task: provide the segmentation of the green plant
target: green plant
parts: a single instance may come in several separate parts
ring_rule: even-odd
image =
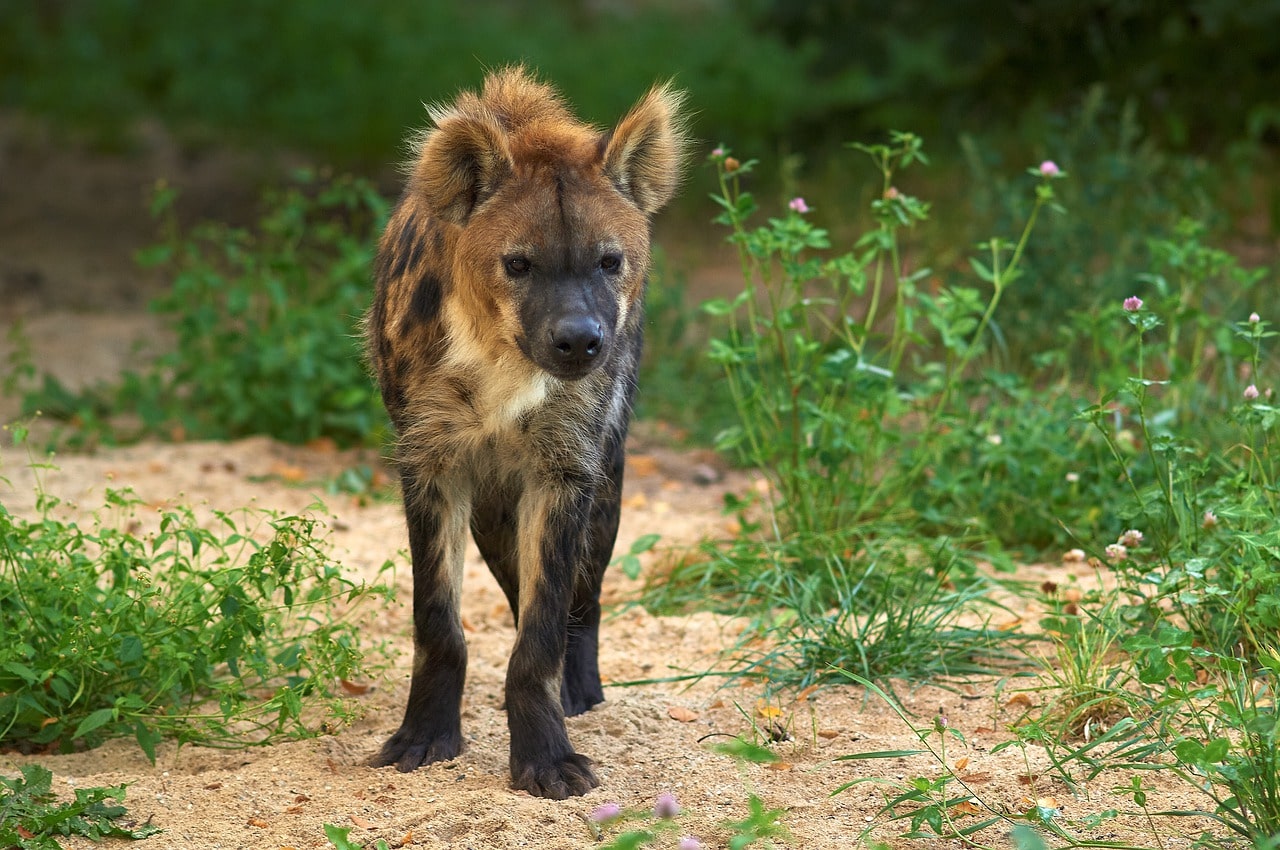
[[[1280,656],[1273,650],[1259,656],[1256,665],[1232,658],[1219,658],[1220,679],[1214,688],[1197,691],[1190,682],[1178,681],[1180,686],[1191,689],[1179,711],[1191,710],[1192,723],[1171,742],[1178,771],[1188,783],[1203,790],[1214,801],[1213,817],[1237,834],[1259,846],[1280,840],[1280,715],[1277,711],[1277,686],[1280,682]],[[1166,694],[1177,699],[1183,695],[1171,688]]]
[[[1154,275],[1145,279],[1157,289],[1154,309],[1138,296],[1127,297],[1117,311],[1133,329],[1131,337],[1113,342],[1114,355],[1130,372],[1081,415],[1108,445],[1110,474],[1125,485],[1107,507],[1125,529],[1113,543],[1085,541],[1095,569],[1110,568],[1106,588],[1070,606],[1058,605],[1045,622],[1060,651],[1046,689],[1052,694],[1047,710],[1016,727],[1018,741],[1043,745],[1059,778],[1074,788],[1105,773],[1127,776],[1117,790],[1131,799],[1159,842],[1158,820],[1187,815],[1209,816],[1230,833],[1259,847],[1272,846],[1280,835],[1280,767],[1275,696],[1280,667],[1273,641],[1280,626],[1275,561],[1280,545],[1276,527],[1276,413],[1257,386],[1269,372],[1262,346],[1275,332],[1255,313],[1236,323],[1198,312],[1193,293],[1214,275],[1251,285],[1257,273],[1240,271],[1232,257],[1202,245],[1197,227],[1183,224],[1177,242],[1160,245],[1158,252],[1177,257],[1182,281],[1175,287]],[[1147,786],[1131,771],[1159,771],[1177,778],[1212,804],[1204,811],[1152,811]],[[1217,340],[1230,356],[1199,360],[1204,340]],[[1199,839],[1207,846],[1228,846],[1229,837],[1214,832]]]
[[[122,785],[111,788],[75,788],[73,802],[60,803],[52,792],[52,772],[38,765],[22,766],[20,777],[11,778],[0,777],[0,847],[22,850],[62,850],[57,837],[81,836],[96,841],[105,837],[131,839],[141,839],[160,833],[160,829],[148,823],[137,826],[117,823],[128,813],[122,804],[127,786]]]
[[[994,239],[980,246],[985,256],[970,260],[974,272],[993,289],[986,299],[973,287],[922,287],[931,273],[927,267],[908,270],[898,235],[928,218],[928,205],[894,187],[896,171],[924,159],[919,138],[896,132],[890,145],[860,146],[881,173],[882,196],[872,204],[877,226],[856,241],[853,250],[827,259],[814,253],[829,246],[827,232],[808,222],[803,199],[793,201],[788,215],[751,230],[746,223],[757,205],[740,181],[755,163],[738,163],[720,149],[713,155],[722,193],[715,197],[738,251],[746,287],[733,302],[711,301],[706,309],[730,319],[725,337],[711,341],[711,357],[723,365],[740,419],[717,443],[763,471],[771,485],[771,505],[781,537],[815,538],[862,525],[873,511],[881,517],[910,511],[910,496],[936,458],[934,446],[969,417],[969,411],[954,404],[970,364],[982,350],[984,334],[1004,292],[1020,275],[1020,261],[1041,206],[1053,203],[1053,181],[1063,176],[1055,167],[1038,171],[1037,201],[1016,244]],[[927,333],[940,348],[936,360]]]
[[[1214,185],[1223,183],[1222,167],[1210,168],[1200,157],[1172,153],[1143,128],[1135,99],[1119,101],[1101,84],[1082,91],[1074,104],[1033,123],[1016,142],[990,133],[961,136],[961,147],[970,180],[964,181],[964,220],[953,225],[976,239],[993,228],[998,232],[1015,227],[1026,218],[1031,201],[1004,172],[1003,161],[1025,157],[1026,141],[1076,177],[1056,187],[1059,200],[1071,213],[1046,221],[1023,259],[1028,273],[1038,285],[1012,288],[996,322],[1003,356],[1019,371],[1028,371],[1037,360],[1058,357],[1076,380],[1093,381],[1096,359],[1072,356],[1080,346],[1090,346],[1096,358],[1116,351],[1103,325],[1091,320],[1093,311],[1104,310],[1128,294],[1136,276],[1150,269],[1153,256],[1151,241],[1168,233],[1182,215],[1221,223],[1212,203]],[[1212,302],[1230,293],[1228,289],[1206,292]],[[1082,321],[1063,327],[1062,318],[1076,313]]]
[[[242,747],[313,734],[351,716],[340,682],[361,676],[365,660],[353,609],[390,591],[353,582],[330,557],[317,519],[252,510],[213,513],[217,532],[204,528],[189,508],[162,509],[155,530],[144,535],[132,530],[141,502],[128,491],[107,490],[104,507],[88,527],[59,517],[59,499],[39,489],[35,519],[16,516],[0,505],[0,694],[0,740],[13,747],[68,750],[131,734],[151,760],[161,739],[219,747]]]
[[[1025,636],[974,622],[967,614],[981,607],[999,613],[1001,606],[989,604],[990,584],[966,579],[963,568],[957,568],[959,583],[951,581],[951,568],[962,562],[961,556],[944,545],[936,551],[900,550],[900,541],[870,541],[859,559],[832,558],[821,573],[805,575],[772,568],[753,541],[703,546],[703,558],[683,561],[646,589],[648,604],[675,608],[696,598],[700,606],[731,612],[745,606],[760,613],[757,629],[745,631],[739,644],[729,650],[735,674],[752,676],[776,686],[790,684],[800,687],[837,678],[836,668],[852,669],[867,677],[896,677],[915,680],[982,675],[999,663],[1017,663]]]
[[[688,303],[688,288],[684,278],[673,272],[663,253],[655,248],[654,266],[645,297],[645,336],[635,411],[637,419],[655,419],[673,427],[682,441],[704,446],[711,443],[717,433],[732,423],[734,416],[732,402],[720,378],[721,370],[704,356],[706,341],[710,332],[708,315]]]
[[[909,829],[904,836],[912,838],[954,838],[974,846],[973,836],[996,823],[1012,819],[982,803],[980,797],[953,770],[947,758],[947,744],[949,739],[965,744],[964,736],[951,726],[946,716],[940,712],[926,727],[917,727],[895,699],[868,679],[846,671],[840,672],[885,702],[920,741],[923,748],[855,753],[839,757],[843,761],[896,759],[926,754],[942,769],[937,777],[919,776],[899,782],[888,783],[899,793],[887,796],[880,814],[888,816],[891,821],[909,820]],[[850,781],[832,792],[839,793],[867,782],[885,783],[884,779]],[[979,820],[961,823],[962,819],[979,814]],[[953,785],[960,788],[959,793],[949,790]]]
[[[389,846],[386,841],[380,839],[373,844],[363,847],[353,842],[349,837],[351,828],[342,828],[329,824],[324,824],[325,835],[337,850],[390,850]]]
[[[1280,626],[1280,577],[1274,569],[1280,538],[1276,525],[1277,414],[1256,386],[1263,378],[1262,343],[1276,334],[1255,312],[1243,321],[1227,323],[1185,314],[1187,300],[1161,284],[1160,299],[1178,325],[1161,340],[1162,316],[1134,295],[1122,307],[1134,331],[1132,373],[1122,387],[1082,414],[1106,439],[1116,468],[1129,486],[1129,502],[1118,510],[1135,526],[1099,554],[1110,563],[1127,602],[1115,604],[1111,627],[1132,634],[1121,645],[1130,655],[1139,689],[1128,688],[1138,723],[1118,723],[1108,732],[1106,746],[1067,751],[1060,760],[1086,764],[1092,774],[1162,754],[1173,760],[1162,767],[1209,797],[1214,806],[1208,814],[1229,830],[1261,847],[1280,837],[1280,759],[1276,759],[1278,724],[1275,697],[1280,668],[1273,641]],[[1256,276],[1239,270],[1231,257],[1202,247],[1195,227],[1183,226],[1181,245],[1166,247],[1185,274],[1183,288],[1203,282],[1210,271],[1247,282]],[[1196,337],[1240,340],[1244,348],[1228,368],[1203,373],[1193,344],[1189,353],[1178,344],[1179,331],[1191,331]],[[1216,420],[1194,440],[1176,419],[1156,412],[1192,408]],[[1119,422],[1133,430],[1136,449],[1125,447],[1105,406],[1119,402],[1130,412]],[[1139,460],[1152,473],[1149,481],[1138,481],[1132,470]],[[1246,363],[1248,385],[1240,390],[1238,363]]]
[[[1219,371],[1215,381],[1179,368],[1174,346],[1154,346],[1146,341],[1164,322],[1136,296],[1125,301],[1125,315],[1135,331],[1134,375],[1081,414],[1107,442],[1114,467],[1129,489],[1129,503],[1119,511],[1133,530],[1098,554],[1112,563],[1124,587],[1139,601],[1125,612],[1129,620],[1152,628],[1170,621],[1183,624],[1215,651],[1229,655],[1238,648],[1247,655],[1257,654],[1280,628],[1280,575],[1270,568],[1280,547],[1280,531],[1274,523],[1279,501],[1274,485],[1280,472],[1280,448],[1276,439],[1280,418],[1253,383],[1241,388],[1237,369]],[[1255,312],[1247,320],[1227,324],[1233,334],[1246,344],[1249,381],[1261,381],[1262,343],[1276,334]],[[1177,414],[1194,405],[1203,415],[1209,412],[1207,397],[1222,397],[1221,385],[1233,386],[1241,401],[1217,412],[1209,426],[1182,427]],[[1206,383],[1209,389],[1178,391],[1175,384]]]
[[[641,10],[555,6],[537,10],[515,3],[492,3],[483,12],[447,3],[405,4],[379,0],[357,7],[342,3],[284,0],[249,17],[222,6],[178,0],[141,19],[130,0],[104,0],[91,6],[50,9],[46,15],[11,3],[0,7],[0,27],[13,34],[13,48],[0,57],[0,101],[57,119],[62,126],[86,133],[102,146],[125,147],[136,138],[135,121],[147,115],[162,116],[181,139],[195,143],[224,139],[312,151],[323,156],[383,169],[409,127],[423,122],[421,104],[478,81],[484,69],[522,60],[563,85],[586,116],[597,120],[625,109],[627,93],[658,78],[674,75],[699,98],[697,109],[711,127],[734,127],[739,135],[761,145],[793,124],[797,114],[821,114],[841,93],[838,86],[806,87],[804,65],[766,28],[757,31],[749,14],[715,7],[654,7]],[[616,51],[607,38],[621,27],[627,29],[629,50]]]
[[[627,552],[617,556],[610,562],[610,566],[617,564],[626,576],[631,579],[635,579],[639,577],[641,566],[639,555],[649,552],[661,540],[661,535],[652,533],[639,536],[632,544]]]
[[[1276,758],[1280,727],[1275,700],[1280,674],[1280,657],[1271,649],[1250,663],[1197,645],[1190,631],[1166,624],[1153,633],[1133,635],[1122,643],[1128,655],[1124,663],[1132,678],[1127,687],[1109,692],[1108,699],[1125,705],[1125,717],[1104,719],[1085,737],[1062,736],[1060,724],[1046,726],[1041,719],[1015,728],[1020,742],[1033,742],[1046,748],[1056,775],[1073,789],[1105,773],[1126,776],[1126,783],[1114,789],[1133,801],[1153,834],[1159,836],[1156,820],[1190,816],[1207,817],[1254,846],[1265,847],[1280,837],[1280,758]],[[1188,791],[1205,796],[1212,808],[1152,811],[1148,805],[1147,786],[1132,771],[1165,773],[1179,779]],[[1206,833],[1199,840],[1204,846],[1232,846],[1226,835]]]
[[[974,656],[993,652],[1008,636],[991,629],[951,627],[961,610],[986,598],[971,549],[983,544],[982,527],[967,514],[948,518],[947,505],[965,495],[929,487],[959,447],[982,441],[982,403],[971,398],[970,368],[983,351],[986,331],[1004,292],[1017,280],[1028,239],[1041,207],[1054,205],[1054,182],[1064,175],[1051,163],[1034,170],[1037,200],[1017,243],[991,239],[970,266],[990,291],[985,297],[975,287],[935,287],[929,268],[909,266],[900,238],[928,217],[928,204],[896,188],[898,170],[925,160],[919,138],[896,132],[887,145],[858,146],[880,174],[880,196],[871,204],[875,225],[846,252],[828,256],[829,233],[811,222],[804,199],[793,199],[787,214],[756,227],[748,225],[757,203],[743,182],[756,163],[736,161],[723,147],[711,153],[721,193],[714,196],[741,263],[745,289],[735,299],[710,301],[704,308],[725,321],[724,331],[710,342],[710,357],[721,365],[739,418],[716,442],[764,475],[769,485],[759,505],[731,505],[743,516],[737,540],[709,549],[705,560],[683,563],[673,572],[666,601],[688,588],[703,601],[709,593],[723,607],[770,611],[779,605],[793,614],[779,618],[769,614],[765,626],[785,647],[764,662],[769,667],[801,647],[799,675],[808,682],[836,661],[876,675],[942,675],[978,669]],[[974,481],[970,494],[986,483]]]
[[[1054,652],[1039,660],[1041,684],[1037,690],[1047,693],[1047,704],[1032,723],[1044,731],[1037,736],[1069,741],[1090,741],[1113,727],[1124,718],[1133,716],[1135,705],[1131,690],[1136,678],[1121,648],[1124,636],[1123,621],[1117,614],[1119,603],[1114,594],[1101,601],[1096,593],[1078,602],[1064,602],[1054,587],[1048,594],[1049,612],[1039,623]]]
[[[42,390],[26,395],[25,412],[79,418],[82,429],[124,410],[135,411],[142,433],[218,440],[259,433],[298,444],[324,435],[344,444],[381,443],[388,427],[376,387],[364,367],[359,339],[361,317],[372,293],[368,273],[376,234],[386,214],[386,202],[367,182],[346,177],[323,180],[308,172],[298,172],[296,186],[265,196],[266,212],[252,230],[206,221],[187,233],[180,229],[173,208],[175,190],[160,186],[151,207],[161,224],[162,242],[140,253],[140,263],[162,267],[172,275],[171,288],[149,306],[167,322],[175,337],[174,349],[161,352],[145,371],[126,373],[118,384],[74,394],[46,375]]]

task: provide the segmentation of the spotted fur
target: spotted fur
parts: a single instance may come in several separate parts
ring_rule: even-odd
[[[430,108],[432,126],[415,138],[406,187],[378,246],[375,298],[366,320],[369,357],[399,439],[397,449],[414,576],[414,665],[404,722],[372,761],[407,771],[461,752],[460,703],[467,660],[458,603],[468,529],[511,604],[518,627],[506,681],[512,785],[557,800],[597,785],[589,760],[573,751],[563,720],[604,700],[597,660],[600,585],[616,537],[625,441],[642,341],[643,299],[650,259],[650,217],[669,201],[677,188],[683,151],[682,95],[667,86],[654,87],[612,130],[602,132],[575,119],[555,91],[520,67],[490,74],[481,93],[464,92],[452,104]]]

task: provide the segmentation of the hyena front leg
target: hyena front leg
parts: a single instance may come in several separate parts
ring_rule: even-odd
[[[614,548],[620,519],[621,497],[625,460],[622,437],[618,436],[604,452],[603,484],[594,495],[587,532],[585,556],[577,572],[573,601],[568,620],[567,641],[561,691],[561,700],[566,716],[581,714],[604,700],[598,662],[601,585]]]
[[[413,470],[402,469],[402,483],[413,571],[414,663],[408,701],[402,724],[371,762],[375,767],[392,764],[405,773],[423,764],[455,758],[463,749],[460,709],[467,657],[459,606],[470,495],[458,488],[421,481]]]
[[[506,679],[506,702],[511,740],[510,761],[513,787],[544,797],[560,799],[584,793],[599,784],[587,758],[575,752],[568,738],[561,701],[561,688],[569,611],[580,561],[584,553],[586,527],[592,504],[591,492],[533,488],[526,490],[519,504],[520,581],[518,629]]]

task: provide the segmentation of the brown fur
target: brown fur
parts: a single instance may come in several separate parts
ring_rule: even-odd
[[[622,454],[642,337],[643,298],[649,263],[649,219],[677,189],[684,141],[679,112],[683,96],[666,85],[653,88],[612,130],[604,133],[575,120],[555,91],[519,67],[489,75],[481,94],[463,93],[450,105],[430,109],[433,126],[416,137],[405,191],[379,244],[376,297],[366,320],[369,355],[399,438],[398,452],[414,564],[416,661],[405,722],[374,761],[406,768],[455,755],[461,744],[456,714],[466,656],[456,613],[466,520],[510,601],[519,626],[507,687],[514,785],[555,798],[584,792],[596,782],[585,760],[572,751],[563,728],[563,714],[584,710],[602,698],[596,661],[599,583],[616,533]]]

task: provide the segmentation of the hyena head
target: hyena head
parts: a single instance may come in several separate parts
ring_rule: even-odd
[[[638,323],[649,261],[649,218],[675,194],[685,144],[680,109],[684,95],[666,86],[655,87],[610,131],[601,132],[574,119],[554,90],[519,68],[510,68],[488,76],[481,94],[463,93],[453,104],[430,109],[433,126],[418,136],[409,185],[433,216],[457,228],[452,243],[452,300],[458,309],[447,321],[455,345],[477,345],[488,358],[516,352],[555,378],[577,381],[607,362],[620,336]]]

